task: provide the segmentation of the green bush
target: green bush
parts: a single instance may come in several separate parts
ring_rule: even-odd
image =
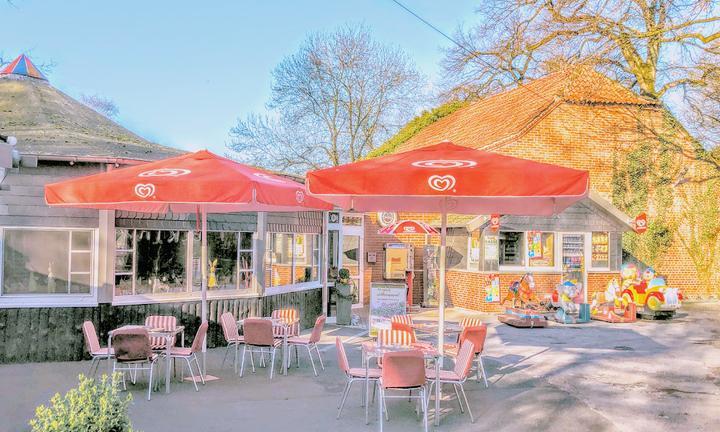
[[[63,397],[58,393],[51,399],[49,407],[42,405],[37,408],[35,416],[29,423],[33,432],[133,432],[132,426],[127,411],[132,398],[129,394],[125,397],[121,396],[119,387],[120,381],[120,374],[115,374],[111,380],[105,374],[99,382],[80,374],[79,379],[79,386],[68,391]]]

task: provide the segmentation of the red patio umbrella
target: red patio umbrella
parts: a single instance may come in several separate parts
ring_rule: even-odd
[[[437,230],[425,222],[413,220],[402,220],[379,230],[377,234],[387,234],[391,235],[396,234],[440,234]]]
[[[309,194],[331,202],[346,210],[361,211],[390,211],[437,212],[441,214],[441,232],[438,348],[443,351],[447,213],[470,214],[489,214],[548,215],[556,214],[589,194],[589,175],[587,171],[573,169],[457,146],[450,142],[443,142],[432,146],[307,173],[306,188]]]
[[[48,205],[55,206],[129,211],[147,213],[200,213],[202,222],[201,249],[202,270],[201,311],[203,323],[207,320],[207,213],[275,211],[330,210],[333,205],[305,194],[304,185],[263,170],[245,165],[203,150],[185,155],[46,185],[45,198]]]

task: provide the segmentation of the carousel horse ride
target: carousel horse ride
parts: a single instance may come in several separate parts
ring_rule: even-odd
[[[518,281],[513,282],[509,288],[509,292],[502,301],[501,305],[511,301],[513,306],[505,309],[505,313],[498,315],[498,320],[513,327],[524,328],[540,328],[548,326],[546,318],[541,312],[541,304],[537,297],[533,291],[535,285],[532,274],[527,273]]]

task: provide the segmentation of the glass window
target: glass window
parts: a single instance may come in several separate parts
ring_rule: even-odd
[[[520,266],[524,265],[524,232],[500,232],[499,237],[499,264],[503,265]]]
[[[468,232],[464,229],[451,229],[448,230],[447,239],[446,260],[448,268],[453,269],[466,269],[468,260]]]
[[[249,232],[239,232],[240,246],[238,250],[238,288],[241,290],[252,290],[253,268],[253,233]]]
[[[135,294],[150,294],[183,292],[187,290],[186,279],[188,231],[144,230],[137,230],[135,239],[136,245],[135,282]]]
[[[592,244],[591,266],[595,268],[609,268],[609,232],[592,232]]]
[[[554,233],[534,231],[527,233],[527,248],[529,267],[554,267],[555,263],[554,246],[555,248]]]
[[[265,274],[266,286],[282,286],[294,283],[301,283],[319,280],[320,240],[320,236],[315,234],[268,233],[267,242],[268,247],[265,257]]]
[[[293,235],[285,233],[268,233],[267,250],[265,262],[266,286],[280,286],[292,284],[292,266],[293,240]]]
[[[5,229],[3,243],[3,294],[90,294],[94,272],[92,231],[27,229]]]

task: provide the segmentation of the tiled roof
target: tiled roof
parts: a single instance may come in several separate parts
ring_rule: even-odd
[[[438,143],[444,140],[449,140],[457,144],[475,148],[485,148],[494,147],[515,140],[529,130],[556,107],[562,103],[575,104],[598,104],[652,106],[659,106],[658,102],[637,95],[613,80],[588,68],[578,68],[571,70],[555,73],[532,81],[522,86],[474,102],[426,127],[400,146],[397,151],[405,151]]]
[[[0,75],[0,135],[13,136],[17,137],[17,148],[19,153],[49,157],[83,157],[150,161],[182,154],[181,150],[149,142],[56,89],[45,80],[30,78],[17,74]]]

